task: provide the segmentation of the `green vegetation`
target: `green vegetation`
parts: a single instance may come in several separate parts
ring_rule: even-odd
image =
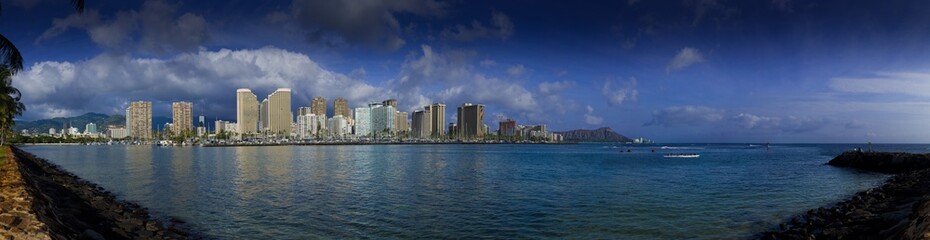
[[[23,58],[21,54],[14,44],[8,39],[4,35],[0,34],[0,145],[4,144],[4,139],[8,134],[15,123],[14,118],[21,115],[26,110],[25,105],[20,102],[21,98],[21,92],[12,86],[12,76],[23,69]],[[77,12],[83,13],[84,7],[84,0],[70,0],[73,6]]]
[[[0,146],[0,167],[1,169],[4,165],[7,157],[7,151],[8,153],[11,149],[7,146]]]
[[[20,102],[21,98],[21,94],[19,90],[12,86],[12,79],[13,71],[4,66],[0,66],[0,145],[4,144],[5,139],[14,124],[14,118],[21,115],[26,109],[24,104]]]
[[[11,134],[9,138],[9,142],[13,144],[41,143],[84,143],[103,142],[107,142],[110,140],[106,138],[73,137],[67,138],[60,138],[49,136],[23,136],[19,134]]]

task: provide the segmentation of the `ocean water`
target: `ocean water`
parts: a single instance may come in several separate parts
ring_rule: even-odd
[[[773,145],[769,148],[747,144],[684,144],[641,146],[597,144],[569,145],[401,145],[228,147],[219,148],[132,146],[29,146],[23,148],[113,192],[118,198],[139,203],[160,217],[174,216],[187,221],[191,228],[210,238],[226,239],[465,238],[525,239],[551,238],[594,239],[702,239],[743,238],[773,228],[788,217],[847,198],[856,192],[880,185],[889,176],[824,165],[830,158],[856,145]],[[875,150],[928,152],[930,145],[874,145]],[[701,153],[701,158],[663,158],[662,153]]]

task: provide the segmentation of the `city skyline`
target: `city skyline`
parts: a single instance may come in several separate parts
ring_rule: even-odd
[[[268,1],[260,3],[150,0],[124,2],[88,3],[86,15],[76,15],[66,6],[44,1],[15,1],[7,5],[4,18],[16,21],[4,31],[26,57],[24,70],[13,77],[28,109],[21,120],[81,115],[86,112],[120,114],[131,100],[153,101],[153,116],[171,116],[169,102],[189,101],[198,106],[198,114],[234,120],[236,99],[227,93],[240,87],[267,94],[278,88],[293,88],[293,102],[301,107],[319,95],[330,103],[339,96],[351,103],[350,109],[365,103],[399,99],[397,110],[410,113],[430,103],[443,102],[452,107],[465,102],[485,103],[487,120],[509,119],[544,124],[559,130],[610,127],[626,135],[682,142],[929,142],[930,138],[918,133],[929,129],[930,113],[925,112],[930,46],[930,18],[917,9],[930,8],[930,3],[850,1],[841,4],[799,0],[751,2],[737,1],[626,1],[569,4],[541,1],[528,8],[524,2],[403,0],[368,4],[340,2],[324,8],[311,1]],[[353,8],[365,14],[346,14]]]

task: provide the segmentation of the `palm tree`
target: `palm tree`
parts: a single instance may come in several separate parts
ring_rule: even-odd
[[[21,94],[19,90],[12,86],[12,71],[4,67],[0,67],[0,145],[4,144],[6,133],[11,130],[11,129],[14,124],[14,118],[22,114],[26,109],[24,104],[20,102]]]
[[[23,69],[23,58],[21,54],[14,44],[7,38],[4,35],[0,34],[0,67],[4,68],[5,71],[9,71],[11,74],[15,74]],[[70,0],[72,5],[79,14],[82,14],[84,10],[84,0]],[[2,10],[2,5],[0,5],[0,10]]]
[[[22,114],[26,110],[25,105],[20,102],[21,96],[20,91],[12,86],[12,76],[23,69],[23,58],[20,52],[12,42],[0,33],[0,146],[4,143],[6,133],[11,130],[14,123],[14,118]],[[80,15],[84,10],[84,0],[70,0],[71,4]],[[0,10],[2,10],[2,5],[0,5]]]

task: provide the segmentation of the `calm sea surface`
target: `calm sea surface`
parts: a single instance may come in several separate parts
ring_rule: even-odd
[[[23,148],[113,192],[118,198],[142,204],[158,216],[175,216],[188,222],[192,228],[209,237],[224,239],[393,238],[492,238],[509,239],[540,238],[608,238],[619,239],[742,238],[770,229],[788,217],[841,200],[858,191],[880,185],[889,175],[873,174],[823,165],[831,158],[855,145],[773,145],[770,149],[748,144],[683,144],[632,147],[632,154],[621,151],[631,147],[599,144],[570,145],[409,145],[237,147],[220,148],[132,146],[32,146]],[[876,150],[929,152],[930,145],[875,145]],[[688,152],[701,153],[701,158],[663,158],[661,153]]]

